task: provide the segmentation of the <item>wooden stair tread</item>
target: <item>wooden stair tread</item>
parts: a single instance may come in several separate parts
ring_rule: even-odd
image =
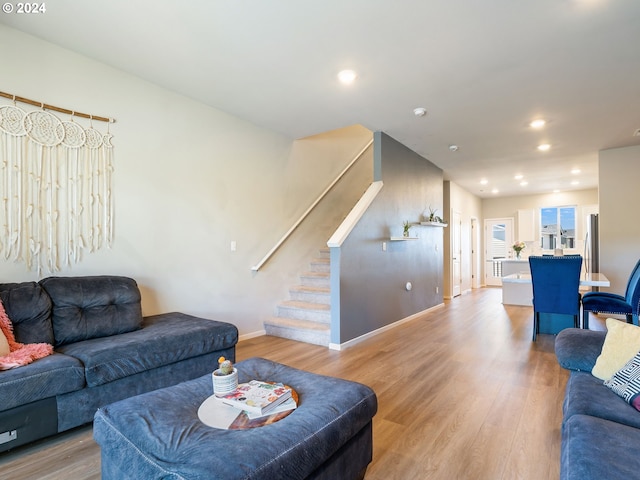
[[[308,285],[304,285],[300,284],[302,285],[297,285],[290,288],[291,291],[296,291],[314,293],[323,293],[330,294],[330,288],[328,287]]]
[[[325,323],[316,322],[308,320],[303,320],[293,319],[281,317],[271,317],[264,321],[265,325],[273,325],[288,328],[309,330],[330,332],[330,326]]]
[[[302,309],[311,310],[317,310],[330,311],[330,305],[315,303],[307,302],[292,300],[288,300],[280,303],[279,306],[283,306],[285,307]]]

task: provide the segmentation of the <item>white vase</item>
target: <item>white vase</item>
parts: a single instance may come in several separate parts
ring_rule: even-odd
[[[238,385],[238,373],[236,367],[231,374],[223,375],[219,369],[215,370],[212,374],[213,387],[213,391],[215,396],[220,397],[229,394],[233,392],[237,389]]]

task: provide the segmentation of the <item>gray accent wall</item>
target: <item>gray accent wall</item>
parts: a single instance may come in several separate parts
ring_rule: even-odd
[[[339,318],[332,318],[332,343],[341,344],[443,303],[443,228],[427,226],[413,226],[410,236],[418,239],[403,241],[391,241],[390,237],[401,237],[403,221],[419,223],[429,206],[437,209],[439,215],[443,217],[443,173],[441,169],[384,133],[376,131],[374,138],[374,180],[382,180],[384,185],[381,191],[340,248],[332,249],[332,268],[336,268],[331,289],[339,288]],[[410,291],[405,288],[408,281],[413,285]]]

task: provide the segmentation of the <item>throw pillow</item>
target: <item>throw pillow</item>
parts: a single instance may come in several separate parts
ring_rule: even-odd
[[[2,331],[1,329],[0,332],[0,356],[4,356],[9,354],[10,352],[10,348],[6,337]]]
[[[640,410],[640,351],[621,369],[614,374],[611,379],[604,382],[605,385],[635,408]]]
[[[591,373],[596,377],[602,380],[608,380],[640,351],[640,327],[611,318],[606,319],[607,332],[600,356],[598,357]]]

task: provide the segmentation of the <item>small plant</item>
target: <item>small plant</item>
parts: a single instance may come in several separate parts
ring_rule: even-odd
[[[447,223],[443,218],[437,215],[437,209],[435,209],[430,206],[429,207],[429,212],[428,221],[431,222],[444,223],[442,224]]]
[[[226,360],[225,357],[221,356],[218,360],[219,366],[219,374],[217,374],[221,376],[233,374],[233,368],[234,370],[233,364],[230,360]]]
[[[404,237],[409,237],[410,231],[411,226],[413,226],[408,222],[410,221],[405,221],[403,224],[403,233]]]
[[[439,218],[436,215],[437,209],[433,209],[430,205],[429,207],[429,215],[428,220],[434,222],[432,221],[436,221],[436,218]]]

